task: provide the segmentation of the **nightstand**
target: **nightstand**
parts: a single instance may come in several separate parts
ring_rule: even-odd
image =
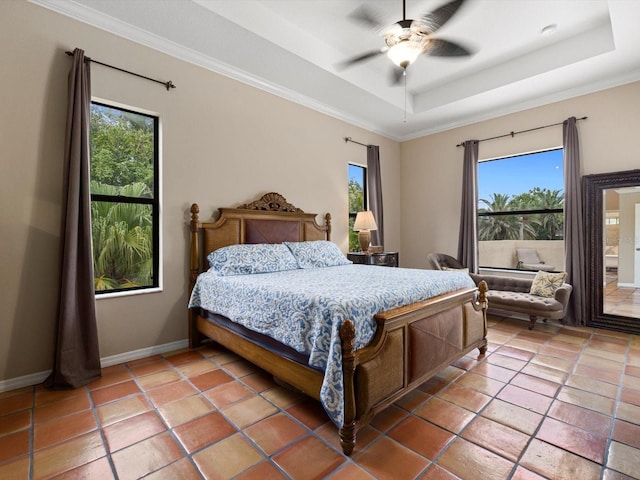
[[[369,254],[362,252],[349,252],[346,257],[355,264],[373,265],[395,267],[399,266],[398,252],[386,252]]]

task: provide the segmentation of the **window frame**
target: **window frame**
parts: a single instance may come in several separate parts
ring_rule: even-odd
[[[363,210],[368,210],[368,176],[367,167],[356,163],[348,162],[348,171],[351,167],[355,167],[362,170],[363,188]],[[355,221],[356,216],[358,212],[351,212],[350,208],[349,208],[347,220],[348,224],[348,237],[350,240],[353,232],[352,226]],[[349,176],[347,184],[348,189],[350,179],[351,177]]]
[[[124,105],[114,102],[93,97],[91,101],[91,106],[96,105],[147,117],[153,119],[153,169],[154,173],[152,198],[144,197],[131,197],[119,195],[110,195],[90,193],[90,203],[97,202],[146,205],[151,205],[152,237],[152,280],[149,285],[101,290],[94,290],[95,299],[124,296],[162,291],[162,265],[161,258],[162,250],[161,231],[161,168],[161,119],[159,114],[142,109]],[[91,176],[89,172],[89,179],[91,182]]]
[[[363,175],[363,210],[367,210],[368,206],[368,202],[367,173],[367,168],[368,167],[349,162],[348,167],[356,167],[362,169]],[[349,211],[349,218],[353,218],[355,221],[355,217],[358,212],[353,212]]]
[[[518,210],[506,210],[494,212],[480,212],[479,206],[476,215],[476,229],[478,234],[480,218],[487,217],[514,216],[564,214],[566,209],[562,208],[548,209],[549,208],[540,209]],[[563,146],[558,147],[554,147],[528,152],[520,153],[498,157],[485,159],[478,162],[477,168],[479,168],[481,163],[495,161],[500,161],[529,155],[542,154],[555,151],[563,151]],[[513,271],[521,273],[523,270],[511,267],[504,267],[481,265],[479,264],[479,268],[483,269],[501,271]],[[563,166],[563,178],[564,176],[564,164]],[[564,234],[561,240],[564,242]],[[482,241],[478,237],[478,243]],[[562,195],[565,193],[563,188]],[[480,198],[477,199],[479,204]],[[480,263],[480,258],[477,259]]]

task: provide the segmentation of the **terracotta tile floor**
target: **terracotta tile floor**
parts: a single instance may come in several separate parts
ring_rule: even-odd
[[[604,313],[640,318],[640,289],[631,287],[619,287],[617,281],[617,270],[607,270],[606,275],[606,285],[604,293]]]
[[[155,356],[103,369],[103,377],[88,386],[72,391],[48,391],[38,385],[0,394],[0,479],[204,479],[440,479],[515,479],[620,480],[640,477],[640,336],[586,328],[572,328],[549,322],[529,331],[525,320],[490,317],[489,353],[480,359],[474,351],[378,415],[359,434],[352,457],[342,455],[336,431],[318,403],[277,386],[268,375],[229,352],[212,346]]]

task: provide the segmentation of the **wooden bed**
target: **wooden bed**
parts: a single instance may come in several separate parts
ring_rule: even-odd
[[[350,455],[354,448],[357,431],[369,422],[374,415],[423,383],[444,368],[476,348],[486,354],[486,283],[478,288],[467,288],[381,313],[375,316],[377,329],[373,339],[366,347],[354,350],[354,324],[346,319],[340,329],[344,383],[344,425],[338,430],[344,454]],[[235,208],[220,208],[217,220],[210,222],[200,222],[198,204],[191,206],[190,292],[194,286],[198,275],[207,269],[206,257],[209,252],[228,245],[247,243],[280,243],[286,241],[330,240],[331,229],[330,214],[325,214],[322,226],[317,223],[315,214],[306,213],[290,204],[278,193],[268,193],[257,201]],[[324,374],[268,345],[230,327],[229,321],[198,309],[189,309],[189,343],[191,348],[197,348],[206,337],[213,340],[270,373],[280,382],[290,386],[318,400]]]

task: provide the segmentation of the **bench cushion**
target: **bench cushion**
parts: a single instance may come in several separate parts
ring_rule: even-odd
[[[493,290],[489,290],[487,295],[489,308],[492,308],[517,312],[552,319],[561,319],[564,315],[564,309],[562,304],[554,298],[546,297],[542,297],[523,292]]]

